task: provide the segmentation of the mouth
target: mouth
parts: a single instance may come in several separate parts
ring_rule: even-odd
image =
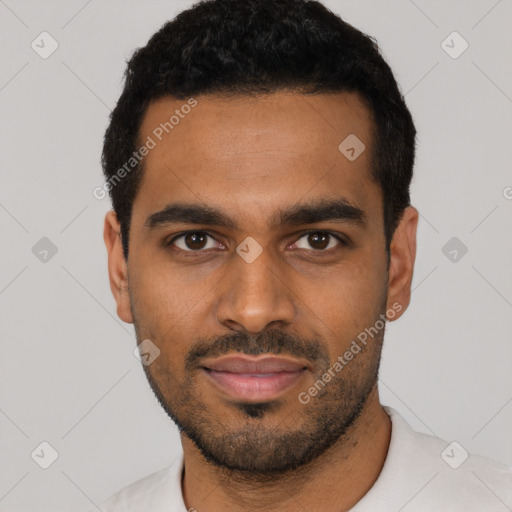
[[[205,375],[218,389],[232,398],[249,401],[260,401],[274,399],[297,384],[310,368],[309,364],[305,361],[289,358],[265,355],[257,358],[243,355],[232,355],[222,357],[204,362],[201,368]]]

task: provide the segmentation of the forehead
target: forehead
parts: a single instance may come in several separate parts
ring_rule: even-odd
[[[212,206],[238,207],[240,215],[247,214],[251,208],[258,214],[271,216],[274,207],[295,204],[302,198],[309,200],[343,197],[362,208],[380,198],[380,190],[370,177],[373,120],[371,113],[356,93],[323,94],[311,96],[288,92],[281,92],[263,96],[226,98],[215,95],[198,95],[193,101],[164,98],[150,104],[145,113],[139,132],[139,143],[154,146],[144,158],[144,175],[133,207],[134,215],[139,209],[148,214],[177,201],[202,202]],[[355,160],[346,156],[353,156],[352,147],[358,152],[365,148]]]

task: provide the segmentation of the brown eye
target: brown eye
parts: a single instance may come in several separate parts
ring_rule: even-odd
[[[294,245],[301,249],[312,249],[318,251],[325,251],[339,245],[343,246],[347,244],[339,237],[329,232],[321,231],[314,231],[304,234]],[[307,240],[305,244],[299,241],[304,239]]]
[[[184,238],[184,242],[187,247],[191,249],[200,249],[204,248],[206,241],[206,237],[204,233],[187,233]]]
[[[320,249],[320,250],[324,249],[329,245],[330,235],[325,233],[312,233],[308,235],[308,241],[314,249]]]
[[[197,231],[191,231],[180,235],[171,240],[168,245],[175,245],[177,248],[187,252],[199,252],[200,250],[213,248],[217,246],[215,243],[210,242],[210,246],[208,246],[209,239],[214,240],[208,233]]]

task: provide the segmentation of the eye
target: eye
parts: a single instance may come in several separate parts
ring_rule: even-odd
[[[198,253],[210,249],[220,248],[225,249],[224,245],[216,241],[213,236],[206,232],[200,231],[188,231],[176,236],[165,244],[176,250],[191,253]],[[297,242],[292,245],[292,248],[311,250],[315,252],[328,252],[338,246],[348,246],[348,243],[341,237],[333,233],[326,231],[311,231],[302,235]]]
[[[219,246],[215,243],[208,245],[208,239],[214,240],[212,236],[205,232],[199,231],[189,231],[173,238],[167,245],[174,246],[183,251],[190,252],[198,252],[205,249],[211,249]],[[220,244],[223,248],[222,244]]]
[[[310,231],[299,238],[299,240],[293,245],[300,249],[308,249],[313,248],[314,251],[325,252],[338,246],[346,246],[347,244],[342,238],[330,232],[322,231]],[[304,243],[299,242],[303,239],[307,241]]]

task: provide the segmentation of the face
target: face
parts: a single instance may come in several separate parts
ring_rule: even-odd
[[[259,474],[281,474],[317,458],[352,428],[375,390],[386,315],[389,320],[398,318],[408,305],[415,248],[416,210],[408,207],[392,241],[389,265],[385,245],[381,188],[370,177],[373,118],[356,93],[309,96],[285,92],[252,98],[227,99],[216,96],[197,96],[194,108],[183,108],[188,102],[165,98],[149,105],[138,137],[143,144],[151,138],[156,144],[146,155],[143,179],[133,205],[128,262],[123,259],[117,220],[112,211],[106,216],[105,229],[111,284],[118,306],[118,315],[125,321],[134,323],[138,344],[149,339],[161,352],[144,370],[162,406],[207,460],[221,467]],[[340,152],[339,145],[352,133],[366,146],[359,155],[360,146]],[[179,115],[167,131],[160,126],[178,111]]]

